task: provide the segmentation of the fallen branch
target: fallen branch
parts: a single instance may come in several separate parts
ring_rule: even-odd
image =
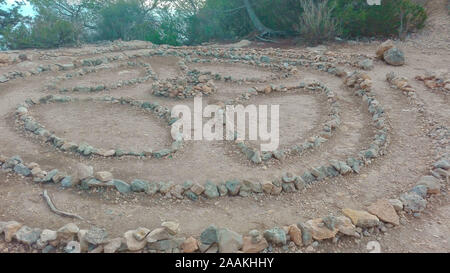
[[[81,217],[77,215],[65,212],[62,211],[57,209],[53,203],[49,195],[48,194],[47,190],[44,190],[43,194],[42,194],[44,199],[50,208],[51,211],[58,215],[65,217],[74,218],[84,221],[85,220]]]

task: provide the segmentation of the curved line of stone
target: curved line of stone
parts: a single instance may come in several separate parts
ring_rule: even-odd
[[[114,104],[125,104],[140,108],[147,112],[153,113],[158,117],[167,121],[169,126],[175,122],[171,117],[170,109],[159,105],[159,104],[146,101],[139,101],[128,98],[116,98],[108,96],[97,98],[86,98],[82,99],[65,96],[50,95],[36,100],[28,99],[17,107],[16,112],[16,121],[23,126],[25,130],[34,134],[46,142],[50,143],[56,148],[63,152],[72,152],[84,156],[117,157],[127,156],[146,157],[151,157],[159,159],[172,155],[182,148],[183,144],[183,140],[181,136],[172,143],[171,148],[164,149],[157,151],[147,150],[139,152],[133,151],[127,151],[120,149],[105,150],[94,147],[85,142],[78,144],[64,139],[55,135],[46,129],[29,114],[29,108],[35,105],[42,105],[50,103],[61,103],[80,102],[99,101]]]
[[[139,63],[129,61],[126,65],[121,65],[117,67],[89,68],[83,68],[82,70],[75,73],[67,74],[61,79],[59,79],[58,83],[63,82],[66,80],[72,79],[75,77],[80,77],[84,76],[88,74],[93,74],[97,73],[101,71],[106,71],[123,67],[125,66],[130,68],[134,68],[138,67],[145,68],[145,75],[140,77],[134,78],[127,80],[122,80],[115,82],[104,84],[89,86],[84,85],[82,86],[76,86],[69,89],[63,87],[58,90],[60,93],[77,92],[96,92],[112,90],[127,86],[132,86],[138,84],[147,82],[152,79],[156,79],[156,75],[153,71],[150,65],[146,63],[138,62]],[[48,86],[49,89],[58,89],[53,83],[52,85]]]

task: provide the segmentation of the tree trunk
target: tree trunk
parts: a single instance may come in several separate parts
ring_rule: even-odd
[[[262,35],[263,36],[269,33],[275,32],[274,31],[267,27],[260,21],[255,12],[250,2],[250,0],[243,0],[248,14],[254,26]]]

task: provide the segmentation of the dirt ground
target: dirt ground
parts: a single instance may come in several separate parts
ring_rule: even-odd
[[[199,234],[212,223],[244,234],[253,229],[261,230],[290,224],[320,216],[339,215],[342,208],[363,209],[380,198],[394,198],[413,186],[437,156],[426,130],[431,124],[425,124],[419,112],[400,91],[391,88],[384,78],[391,70],[408,79],[428,111],[438,123],[450,129],[450,105],[448,94],[430,90],[413,78],[426,73],[448,71],[450,60],[450,19],[444,6],[446,1],[431,1],[429,22],[425,29],[402,42],[396,42],[406,54],[406,65],[399,67],[389,66],[381,61],[375,61],[375,68],[368,72],[374,83],[373,92],[385,108],[392,129],[387,153],[359,174],[325,181],[302,192],[277,196],[254,196],[250,198],[222,198],[214,201],[204,200],[194,203],[188,200],[177,201],[159,196],[151,198],[143,194],[121,195],[115,191],[103,190],[86,192],[75,189],[64,190],[54,185],[37,185],[28,180],[0,172],[0,221],[15,220],[31,226],[56,229],[72,221],[51,213],[40,195],[43,189],[48,189],[60,209],[81,215],[95,225],[108,229],[111,239],[137,227],[157,228],[162,221],[173,220],[180,223],[182,235]],[[232,143],[201,141],[191,141],[171,158],[161,160],[155,159],[121,158],[117,159],[83,158],[76,155],[63,153],[25,133],[14,122],[13,114],[17,105],[29,98],[37,98],[59,92],[45,88],[48,81],[66,72],[52,72],[0,84],[0,152],[8,156],[19,155],[27,162],[37,162],[44,169],[56,169],[71,173],[78,161],[93,166],[95,171],[111,171],[115,178],[127,180],[138,178],[153,181],[172,181],[179,184],[187,180],[199,182],[238,179],[272,180],[287,171],[297,174],[326,162],[327,158],[351,156],[369,145],[374,133],[367,109],[360,99],[344,88],[340,79],[314,70],[299,67],[299,74],[288,79],[270,82],[274,84],[297,84],[302,81],[317,80],[323,82],[337,94],[341,107],[342,125],[331,139],[299,160],[295,158],[260,166],[252,165]],[[142,113],[131,107],[90,102],[86,103],[54,104],[32,108],[31,114],[42,124],[57,135],[78,142],[85,141],[99,148],[145,149],[149,147],[155,150],[170,146],[170,126],[146,113]],[[314,249],[303,249],[299,251],[330,252],[369,252],[366,245],[372,240],[380,243],[382,252],[450,252],[450,205],[447,184],[441,195],[433,197],[426,212],[417,217],[402,215],[402,225],[385,233],[359,239],[344,238],[336,243],[324,242]],[[252,104],[279,104],[281,111],[281,146],[301,143],[318,131],[326,118],[326,103],[318,96],[307,94],[257,96],[248,101]],[[127,96],[142,100],[155,101],[170,108],[181,102],[168,98],[157,97],[151,94],[152,81],[144,84],[91,94],[71,93],[73,97]],[[272,71],[245,65],[195,64],[195,68],[237,78],[241,77],[266,78],[272,76]],[[218,93],[204,99],[204,105],[234,98],[252,87],[264,87],[268,84],[242,84],[218,82]],[[180,72],[177,68],[178,59],[174,57],[153,57],[139,60],[149,63],[160,79],[177,77]],[[114,70],[86,76],[79,82],[91,84],[100,84],[138,76],[143,72],[136,68],[124,74]],[[351,44],[332,44],[326,47],[340,54],[365,54],[373,56],[379,42]],[[27,61],[27,67],[59,61],[85,58],[79,51],[66,49],[63,57],[50,57],[46,60]],[[4,244],[0,237],[0,252],[15,252],[19,246]],[[26,64],[22,63],[8,68],[0,67],[0,74],[9,69],[18,71]],[[76,79],[56,83],[58,88],[78,83]],[[92,225],[80,221],[75,224],[87,229]],[[194,99],[188,99],[182,102],[191,107]],[[301,52],[304,48],[290,47],[289,50]],[[89,57],[112,54],[90,54]]]

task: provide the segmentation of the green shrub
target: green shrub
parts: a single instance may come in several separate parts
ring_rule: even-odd
[[[367,36],[385,36],[402,34],[415,29],[422,28],[427,17],[425,10],[421,5],[413,3],[411,0],[382,0],[381,5],[369,6],[366,0],[335,0],[331,3],[336,7],[333,12],[333,16],[339,19],[344,36],[348,37]]]
[[[332,16],[333,7],[328,4],[328,0],[319,1],[307,0],[302,0],[300,1],[303,12],[300,18],[300,23],[299,27],[302,38],[311,43],[316,44],[328,40],[333,39],[338,31],[338,25],[336,20]]]

